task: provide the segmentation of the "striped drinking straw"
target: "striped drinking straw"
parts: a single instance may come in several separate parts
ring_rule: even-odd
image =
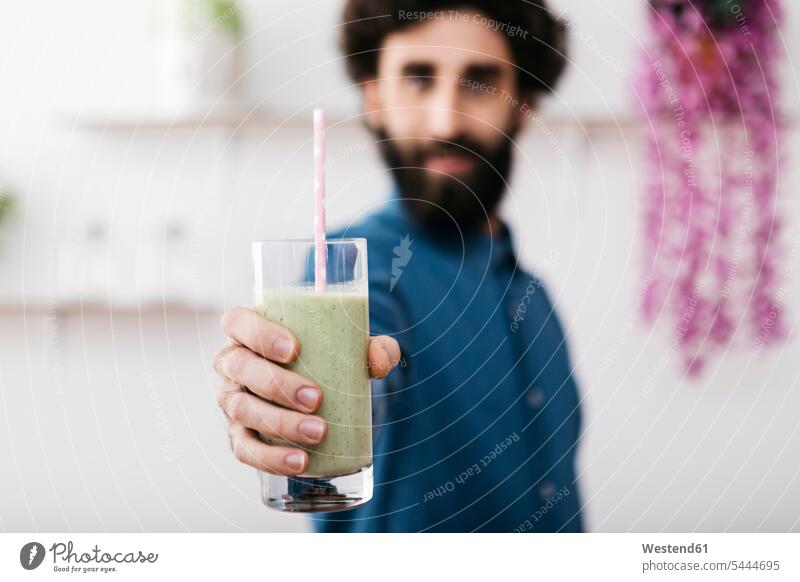
[[[326,272],[327,254],[325,226],[325,126],[324,113],[322,109],[316,108],[313,113],[314,145],[314,188],[315,200],[314,223],[315,255],[315,291],[320,292],[326,291]]]

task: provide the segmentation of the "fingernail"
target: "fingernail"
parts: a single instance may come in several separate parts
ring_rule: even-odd
[[[279,358],[288,359],[292,354],[292,342],[288,338],[282,337],[275,340],[274,345],[274,349]]]
[[[318,389],[311,387],[301,387],[297,392],[296,397],[299,402],[311,410],[315,409],[320,399],[320,394]]]
[[[286,456],[285,460],[285,464],[289,467],[294,470],[302,470],[304,466],[305,462],[305,456],[300,453],[293,453]]]
[[[301,422],[299,426],[299,432],[308,438],[314,441],[319,441],[324,433],[324,426],[322,422],[316,419],[306,419]]]

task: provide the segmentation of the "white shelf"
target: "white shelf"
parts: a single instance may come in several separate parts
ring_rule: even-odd
[[[156,109],[146,109],[122,111],[90,111],[59,115],[58,122],[64,126],[74,127],[87,131],[125,131],[187,129],[246,129],[261,128],[310,126],[311,118],[302,111],[271,111],[264,108],[239,106],[226,106],[212,109],[198,109],[178,111],[160,111]],[[638,125],[638,120],[632,117],[618,117],[580,114],[571,117],[561,112],[549,112],[542,115],[543,122],[549,127],[557,128],[568,127],[629,127]],[[343,112],[332,111],[327,115],[329,125],[352,126],[361,126],[361,115],[349,115]]]
[[[188,130],[224,130],[236,132],[243,130],[273,129],[277,127],[311,127],[311,115],[302,111],[296,112],[269,111],[263,108],[251,108],[240,106],[219,108],[212,110],[190,110],[178,112],[151,110],[137,110],[110,112],[87,112],[59,115],[58,122],[63,126],[94,132],[122,132]],[[553,130],[571,128],[587,132],[618,129],[626,130],[646,126],[640,118],[628,114],[621,116],[590,114],[583,112],[570,116],[561,111],[548,111],[541,115],[542,125]],[[329,126],[346,127],[362,127],[361,116],[333,111],[327,115]],[[786,127],[795,128],[800,120],[800,111],[785,111]]]
[[[18,314],[24,312],[28,314],[87,315],[140,315],[144,316],[173,315],[189,315],[206,316],[219,314],[222,309],[208,305],[191,305],[187,303],[169,302],[145,302],[138,304],[119,303],[119,304],[90,301],[83,302],[72,300],[49,305],[46,303],[37,301],[16,303],[7,301],[0,303],[0,315]]]
[[[211,109],[190,109],[177,111],[161,110],[156,108],[113,111],[91,111],[60,114],[58,120],[60,125],[79,128],[88,131],[123,131],[185,129],[215,129],[274,125],[280,121],[262,109],[242,106],[225,106]]]

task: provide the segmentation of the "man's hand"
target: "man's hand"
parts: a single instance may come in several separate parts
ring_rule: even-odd
[[[322,418],[313,414],[320,408],[323,396],[319,386],[310,380],[279,365],[292,362],[299,354],[301,347],[298,342],[286,328],[265,319],[252,310],[239,307],[228,310],[222,317],[221,324],[224,333],[228,338],[228,343],[216,351],[213,364],[215,370],[223,378],[217,400],[228,421],[228,429],[232,450],[237,460],[266,472],[283,475],[296,475],[302,473],[309,463],[307,453],[301,449],[289,446],[268,445],[258,438],[256,432],[301,444],[315,445],[321,442],[327,436],[327,425]],[[396,340],[387,336],[370,337],[368,355],[370,375],[375,378],[384,378],[400,361],[400,349]]]

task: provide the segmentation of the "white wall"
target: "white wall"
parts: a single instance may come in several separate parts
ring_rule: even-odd
[[[0,431],[0,459],[7,469],[0,498],[0,530],[238,531],[304,530],[305,520],[261,508],[254,472],[233,461],[214,399],[216,384],[209,357],[221,337],[216,323],[223,306],[249,302],[249,241],[254,238],[310,234],[308,113],[317,101],[334,110],[337,121],[357,112],[357,96],[347,88],[334,46],[339,2],[294,2],[291,14],[279,2],[241,2],[248,23],[244,97],[271,114],[235,133],[227,126],[171,128],[147,123],[156,94],[152,70],[152,2],[88,1],[66,3],[42,1],[4,3],[0,29],[0,167],[18,193],[18,212],[10,229],[0,225],[0,417],[8,430]],[[798,341],[754,360],[748,351],[725,356],[700,383],[685,382],[673,366],[661,371],[658,362],[668,348],[668,330],[640,326],[633,311],[639,263],[638,186],[641,180],[640,131],[630,120],[629,78],[624,74],[640,48],[642,1],[561,0],[553,5],[571,12],[574,64],[558,95],[547,106],[553,138],[534,128],[521,141],[512,191],[504,210],[515,231],[524,263],[544,274],[564,321],[583,396],[587,429],[579,457],[589,528],[600,531],[800,530]],[[381,203],[389,180],[364,132],[354,121],[336,125],[329,133],[330,223],[336,227]],[[798,224],[797,173],[791,168],[784,183],[785,212]],[[797,63],[800,8],[792,4],[786,38],[793,63]],[[800,90],[787,64],[784,99],[795,118]],[[86,127],[133,110],[132,121],[100,132]],[[800,138],[795,124],[787,141],[791,157],[800,156]],[[800,231],[788,240],[796,273]],[[796,325],[800,305],[790,305],[790,325]]]

